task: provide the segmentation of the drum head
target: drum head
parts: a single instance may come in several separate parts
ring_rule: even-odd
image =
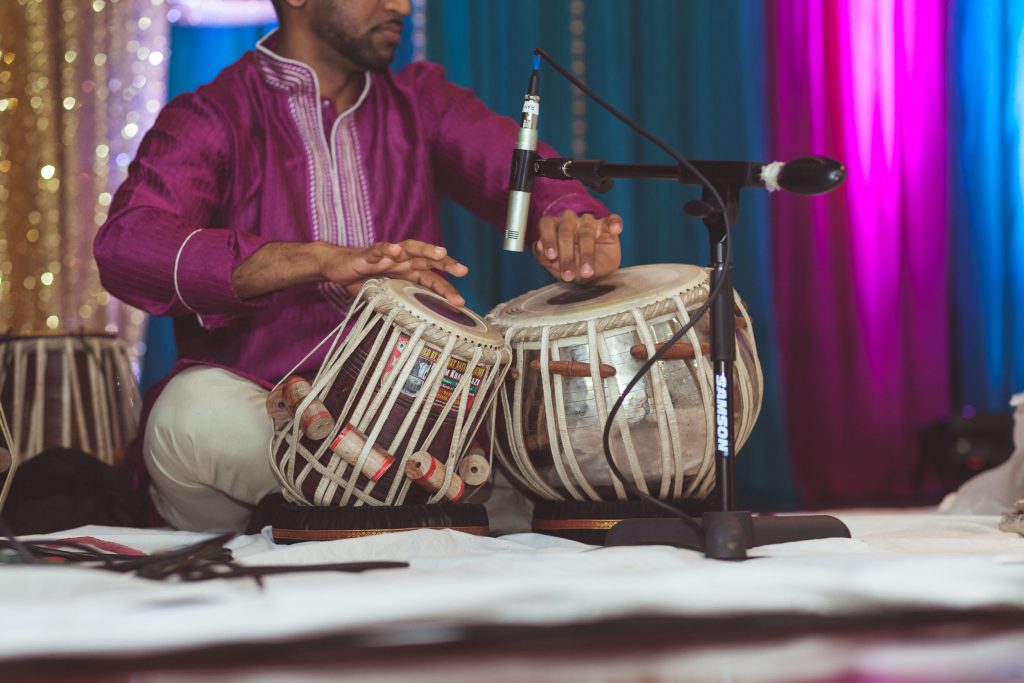
[[[504,341],[500,333],[481,317],[467,308],[455,306],[442,296],[432,291],[410,282],[397,279],[382,279],[377,282],[378,292],[368,291],[368,299],[372,300],[375,293],[377,297],[373,304],[378,310],[389,309],[394,306],[400,310],[396,320],[405,327],[415,326],[418,322],[423,322],[481,346],[492,347],[504,347]]]
[[[654,264],[624,268],[585,285],[574,283],[557,283],[529,292],[497,307],[488,315],[488,319],[500,328],[529,324],[533,326],[552,326],[589,320],[643,307],[679,295],[684,295],[684,302],[688,303],[686,293],[693,292],[703,297],[708,277],[704,269],[694,265],[682,264]]]

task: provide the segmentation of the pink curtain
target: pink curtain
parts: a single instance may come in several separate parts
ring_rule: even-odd
[[[846,163],[849,178],[838,192],[819,198],[779,197],[775,203],[774,261],[783,389],[795,476],[807,506],[876,502],[906,503],[910,498],[918,429],[951,409],[947,296],[947,188],[945,72],[946,1],[938,0],[776,0],[771,7],[774,72],[774,153],[781,160],[812,154],[832,156]]]

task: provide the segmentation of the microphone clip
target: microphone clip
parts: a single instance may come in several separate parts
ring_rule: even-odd
[[[549,159],[535,158],[533,165],[535,176],[561,180],[575,180],[598,193],[605,193],[614,186],[614,178],[607,176],[602,173],[603,160],[586,160],[558,157]]]

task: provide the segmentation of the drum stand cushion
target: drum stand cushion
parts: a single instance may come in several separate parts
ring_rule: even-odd
[[[533,515],[533,531],[593,545],[604,545],[607,533],[617,522],[624,519],[658,517],[672,517],[671,513],[661,508],[642,501],[552,501],[545,500],[536,502]],[[699,516],[711,509],[709,501],[697,499],[680,499],[664,501],[691,516]]]
[[[262,528],[269,525],[275,542],[284,544],[306,541],[347,539],[386,533],[425,528],[442,529],[446,528],[482,536],[490,534],[486,509],[480,504],[450,504],[338,507],[296,505],[289,503],[279,494],[273,494],[264,498],[255,510],[246,533],[259,533]]]

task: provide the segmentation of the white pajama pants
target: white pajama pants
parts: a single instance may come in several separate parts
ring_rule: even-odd
[[[1013,435],[1014,449],[1008,460],[995,468],[980,473],[962,485],[956,493],[949,496],[942,503],[941,510],[955,514],[994,515],[1014,509],[1016,501],[1024,499],[1024,392],[1012,398],[1011,405],[1015,407]]]
[[[220,368],[198,366],[186,369],[171,379],[158,398],[149,416],[144,437],[144,460],[152,481],[151,493],[156,507],[165,520],[176,528],[197,531],[243,531],[254,507],[267,494],[280,490],[269,464],[269,451],[274,427],[265,407],[267,392],[257,384]]]

